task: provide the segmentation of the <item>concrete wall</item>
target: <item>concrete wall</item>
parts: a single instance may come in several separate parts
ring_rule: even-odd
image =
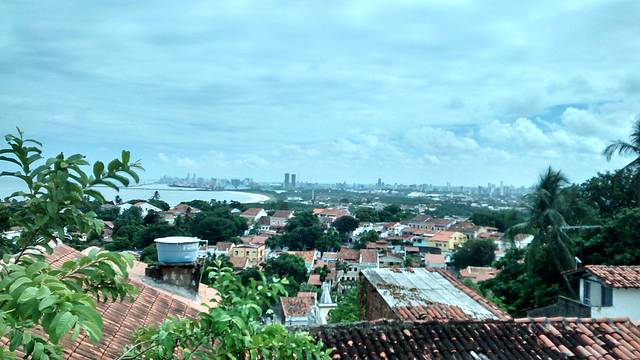
[[[613,288],[613,306],[607,307],[591,307],[591,313],[592,317],[629,317],[631,321],[636,322],[640,321],[640,289],[627,289]]]
[[[360,275],[359,303],[360,303],[361,314],[359,314],[360,319],[367,320],[369,321],[383,318],[392,319],[397,319],[397,317],[382,297],[377,291],[374,286],[370,284],[368,280]],[[361,313],[364,309],[364,314]]]

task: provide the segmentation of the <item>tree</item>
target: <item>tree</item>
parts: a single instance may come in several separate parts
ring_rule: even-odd
[[[148,200],[148,203],[159,208],[163,211],[167,211],[171,208],[169,204],[164,201],[154,198],[152,198]]]
[[[354,231],[358,227],[359,223],[357,219],[352,216],[343,216],[338,218],[333,222],[332,226],[342,235],[346,235]]]
[[[230,241],[235,237],[242,235],[248,227],[244,218],[231,216],[228,211],[217,209],[217,210],[199,213],[189,219],[190,227],[190,232],[195,236],[205,240],[208,240],[210,244],[215,244],[218,242]]]
[[[81,210],[89,207],[88,200],[104,204],[105,198],[95,187],[101,185],[118,190],[120,186],[127,186],[131,179],[138,181],[136,170],[142,169],[138,162],[130,162],[130,153],[123,150],[121,159],[115,159],[106,166],[100,161],[94,163],[90,175],[83,170],[89,164],[81,153],[66,157],[62,153],[42,163],[42,143],[24,137],[18,128],[18,135],[8,135],[4,138],[9,147],[0,149],[0,160],[10,165],[18,165],[18,171],[2,171],[0,175],[15,177],[24,182],[25,190],[10,194],[9,199],[24,198],[24,204],[16,214],[14,220],[23,230],[15,244],[20,248],[15,256],[5,254],[0,265],[0,337],[7,337],[10,341],[8,347],[0,349],[0,358],[14,357],[16,349],[23,349],[27,358],[40,359],[58,359],[62,357],[61,339],[66,336],[73,342],[83,333],[94,343],[102,337],[102,320],[96,309],[96,299],[109,300],[125,299],[133,294],[134,287],[126,282],[129,267],[133,265],[133,256],[92,249],[87,256],[66,262],[58,269],[51,268],[44,260],[42,252],[52,253],[57,239],[66,235],[76,237],[94,231],[101,234],[103,223],[94,212]],[[47,336],[41,336],[37,329],[41,329]]]
[[[355,213],[355,217],[361,222],[378,222],[378,214],[375,209],[367,207],[360,207],[356,209]]]
[[[157,248],[155,243],[144,248],[140,256],[140,259],[144,262],[148,264],[158,262],[157,252]]]
[[[379,240],[379,234],[374,230],[370,230],[360,234],[360,235],[354,246],[355,249],[362,249],[366,248],[367,244],[371,242],[375,242]]]
[[[316,249],[323,239],[324,235],[323,229],[318,226],[311,226],[309,227],[297,227],[291,231],[282,235],[281,240],[283,245],[287,247],[291,250],[309,250]],[[324,245],[321,247],[329,247]]]
[[[125,359],[174,359],[177,352],[187,359],[330,359],[329,355],[332,350],[324,350],[321,342],[315,343],[308,333],[300,332],[291,332],[279,324],[264,325],[262,318],[265,314],[265,310],[271,307],[279,297],[286,294],[284,287],[288,282],[276,278],[269,280],[261,273],[260,280],[250,279],[249,285],[245,285],[233,273],[232,269],[218,262],[209,274],[210,282],[220,295],[215,307],[211,307],[207,312],[200,313],[197,319],[185,319],[171,318],[162,323],[158,328],[149,328],[138,331],[134,343],[127,351]]]
[[[343,241],[343,237],[334,229],[330,228],[322,235],[315,245],[315,249],[321,252],[330,251],[338,251]]]
[[[294,217],[287,222],[285,229],[288,233],[300,227],[307,228],[315,226],[320,226],[320,222],[317,216],[314,215],[310,212],[297,212]]]
[[[452,258],[454,263],[457,268],[464,268],[468,266],[489,266],[495,260],[495,251],[497,247],[492,239],[480,239],[476,240],[468,240],[458,249],[454,253]]]
[[[329,312],[328,317],[328,323],[346,323],[355,322],[359,320],[358,293],[358,287],[353,287],[348,291],[338,300],[337,307]]]
[[[581,248],[581,258],[585,263],[590,264],[625,265],[635,265],[640,264],[640,239],[637,237],[640,232],[640,208],[624,209],[612,218],[606,222],[598,234],[593,235],[580,244]]]
[[[320,276],[320,281],[323,282],[324,282],[331,271],[326,264],[325,266],[319,267],[314,269],[314,274],[319,274]]]
[[[630,137],[630,141],[626,142],[622,140],[613,141],[603,150],[603,154],[609,162],[616,153],[623,156],[627,155],[631,155],[635,157],[632,161],[622,168],[622,170],[626,170],[630,169],[637,170],[640,166],[640,115],[637,115]],[[638,200],[640,197],[640,172],[636,172],[633,179],[632,188],[634,194]]]
[[[503,232],[512,226],[524,221],[525,219],[521,212],[514,210],[499,210],[497,211],[485,210],[474,212],[470,219],[475,225],[482,226],[488,226],[497,228],[499,231]]]
[[[116,205],[120,205],[124,203],[123,202],[122,198],[118,195],[116,195],[114,201]]]
[[[274,277],[287,279],[289,283],[286,287],[289,296],[295,296],[301,283],[306,282],[308,278],[308,272],[304,260],[297,256],[285,253],[276,258],[272,258],[266,261],[264,267],[265,275],[270,278]]]
[[[558,277],[565,278],[559,275],[565,271],[575,268],[575,262],[571,247],[571,240],[563,229],[567,224],[562,214],[564,205],[563,188],[568,182],[565,176],[560,171],[556,171],[549,167],[541,176],[533,192],[525,196],[529,213],[529,217],[526,222],[512,226],[506,233],[509,239],[519,233],[526,233],[533,234],[534,238],[529,246],[526,257],[526,262],[532,272],[538,264],[534,259],[547,255],[553,260],[555,271]],[[565,279],[567,289],[572,289]]]
[[[145,228],[142,228],[137,231],[133,237],[133,241],[132,246],[138,249],[142,249],[147,247],[154,243],[155,239],[172,236],[189,236],[190,234],[179,229],[173,226],[163,223],[150,225]]]
[[[153,210],[149,210],[146,216],[144,217],[143,222],[144,225],[148,225],[157,224],[161,222],[163,220],[161,219],[160,214]]]

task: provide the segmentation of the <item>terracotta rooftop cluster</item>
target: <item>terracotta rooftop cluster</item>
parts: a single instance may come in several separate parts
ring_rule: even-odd
[[[636,359],[640,358],[640,331],[628,319],[584,320],[573,318],[541,318],[510,321],[491,320],[477,321],[452,321],[448,322],[430,321],[383,321],[319,327],[311,330],[311,334],[318,340],[322,340],[326,347],[333,349],[332,360],[380,359]]]

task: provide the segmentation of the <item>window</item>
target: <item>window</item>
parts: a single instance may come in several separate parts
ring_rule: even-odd
[[[583,280],[583,303],[589,305],[590,305],[591,293],[591,284],[589,280]]]
[[[601,287],[602,291],[602,306],[605,307],[613,306],[613,289],[609,287],[603,286]]]

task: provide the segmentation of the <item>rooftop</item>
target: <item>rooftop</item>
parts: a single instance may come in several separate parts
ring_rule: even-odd
[[[420,306],[426,309],[437,310],[439,305],[445,305],[447,311],[452,311],[454,306],[460,309],[470,319],[509,319],[508,315],[503,312],[493,304],[467,287],[445,270],[432,268],[392,269],[380,268],[378,269],[362,269],[362,274],[377,291],[392,310],[401,318],[409,318],[401,310],[402,308]]]
[[[607,319],[541,318],[503,321],[496,320],[472,321],[467,320],[446,322],[432,321],[383,321],[321,326],[310,330],[311,335],[318,340],[322,340],[325,347],[333,350],[332,360],[361,359],[566,359],[640,359],[640,331],[627,319]]]
[[[597,265],[584,265],[584,270],[601,280],[607,286],[615,288],[640,288],[640,266],[619,266]]]
[[[242,212],[241,216],[250,216],[254,217],[258,215],[264,209],[260,208],[250,208]]]
[[[296,317],[306,317],[310,310],[312,306],[314,306],[316,300],[315,297],[304,296],[302,297],[281,297],[280,300],[283,312],[285,318]]]

